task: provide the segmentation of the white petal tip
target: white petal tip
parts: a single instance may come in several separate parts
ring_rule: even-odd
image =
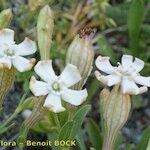
[[[9,32],[9,33],[13,33],[14,35],[14,31],[10,29],[6,28],[5,28],[1,30],[0,29],[0,33]]]
[[[79,101],[77,101],[79,102],[73,105],[78,106],[80,105],[85,101],[86,101],[88,94],[87,90],[85,89],[83,90],[82,91],[82,99]]]
[[[81,76],[78,68],[76,68],[78,67],[72,64],[68,64],[68,66],[71,66],[69,67],[74,69],[74,71],[78,74],[76,74],[78,77],[79,81],[80,81],[82,77]]]
[[[36,62],[36,59],[35,58],[31,58],[29,62],[28,66],[27,66],[24,68],[16,68],[19,72],[23,72],[28,71],[32,69]]]
[[[148,91],[148,88],[146,87],[141,87],[136,90],[134,89],[128,89],[128,91],[122,91],[123,94],[136,95],[142,94]]]
[[[95,71],[95,73],[94,73],[97,79],[100,80],[101,74],[99,71]]]
[[[33,53],[35,53],[37,49],[36,44],[36,43],[27,37],[26,36],[25,41],[29,44],[30,44],[31,47],[33,51]]]
[[[42,61],[38,61],[38,62],[34,68],[35,70],[39,68],[40,66],[51,65],[52,64],[52,60],[40,60]]]
[[[105,85],[110,86],[112,86],[112,84],[108,82],[107,77],[106,79],[104,75],[100,75],[102,74],[98,71],[95,71],[95,75],[97,79]]]
[[[34,88],[34,84],[36,83],[36,79],[33,75],[30,80],[29,87],[32,93],[36,96],[37,96],[35,91]]]
[[[104,62],[102,61],[107,61],[111,58],[110,57],[106,57],[98,56],[95,62],[97,67],[97,63]]]

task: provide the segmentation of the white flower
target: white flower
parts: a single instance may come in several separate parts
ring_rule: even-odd
[[[133,61],[133,56],[127,55],[123,55],[121,64],[119,63],[118,62],[118,67],[115,67],[111,65],[109,61],[109,57],[103,57],[99,56],[96,60],[96,65],[100,71],[101,71],[107,74],[108,75],[102,75],[97,71],[96,70],[95,74],[98,80],[100,80],[100,81],[108,86],[112,86],[118,84],[120,84],[122,93],[127,94],[133,94],[135,95],[143,93],[147,91],[149,89],[146,87],[150,87],[150,77],[144,77],[139,74],[139,72],[143,69],[144,65],[144,61],[140,60],[141,59],[135,58]],[[140,87],[139,87],[135,84],[142,85],[144,86]]]
[[[77,91],[78,90],[73,90],[68,88],[71,87],[75,84],[81,80],[81,77],[78,70],[75,65],[69,64],[67,65],[63,71],[60,76],[56,76],[52,67],[52,61],[50,60],[46,60],[44,61],[39,61],[35,67],[34,68],[35,71],[40,77],[43,81],[37,81],[34,76],[31,79],[30,84],[30,88],[32,92],[35,96],[38,96],[47,95],[44,105],[44,107],[46,107],[48,108],[54,112],[60,112],[65,110],[61,103],[61,100],[63,100],[73,105],[77,106],[81,104],[84,100],[86,100],[87,95],[87,91],[86,89]]]
[[[2,64],[8,68],[10,69],[12,66],[13,65],[17,70],[21,72],[26,71],[31,69],[35,62],[35,59],[33,59],[29,60],[21,56],[26,56],[32,54],[36,52],[36,43],[31,40],[27,38],[21,43],[17,45],[14,40],[14,31],[9,29],[3,29],[1,30],[0,31],[0,64]]]

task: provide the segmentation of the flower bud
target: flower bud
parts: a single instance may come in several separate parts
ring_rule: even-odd
[[[103,150],[112,150],[113,148],[114,143],[117,135],[119,131],[123,126],[126,122],[128,118],[130,111],[131,107],[131,103],[130,96],[126,94],[122,94],[119,89],[119,87],[118,85],[114,87],[110,93],[110,95],[107,91],[108,94],[106,94],[106,91],[102,91],[101,96],[101,102],[100,102],[102,110],[103,110],[102,114],[103,120],[103,125],[105,129],[104,137]]]
[[[108,98],[110,95],[110,91],[109,90],[105,88],[105,89],[102,90],[100,94],[100,99],[101,97],[100,104],[100,109],[102,114],[103,114],[107,103]]]
[[[9,69],[3,65],[1,63],[0,68],[0,112],[2,109],[2,107],[4,99],[6,95],[10,89],[14,81],[15,77],[15,72],[16,72],[15,68],[11,67],[11,69]]]
[[[47,5],[43,8],[42,8],[39,14],[37,25],[37,30],[38,44],[40,52],[41,59],[45,59],[43,60],[49,59],[49,51],[51,44],[52,35],[54,24],[53,16],[53,12],[52,11],[48,5]]]
[[[12,18],[12,13],[11,9],[7,9],[3,10],[0,14],[0,29],[2,29],[8,27],[9,24]]]
[[[91,30],[87,29],[88,30],[88,34],[86,31],[86,29],[83,29],[82,32],[81,32],[77,35],[76,36],[73,41],[69,47],[66,58],[66,64],[72,64],[76,66],[78,68],[82,78],[80,82],[73,86],[74,89],[82,89],[82,88],[91,72],[93,67],[92,68],[94,56],[94,50],[92,46],[92,40],[91,35],[92,37]]]

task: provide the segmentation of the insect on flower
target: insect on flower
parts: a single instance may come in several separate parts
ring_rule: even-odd
[[[120,64],[116,67],[112,66],[109,61],[110,58],[108,57],[103,57],[99,56],[96,60],[96,65],[99,70],[107,74],[108,75],[102,75],[100,72],[96,71],[95,74],[98,80],[100,80],[100,81],[108,86],[112,86],[118,84],[120,84],[122,93],[127,94],[131,94],[135,95],[143,93],[147,91],[149,89],[146,87],[150,87],[150,77],[144,77],[139,74],[139,72],[143,69],[144,65],[144,61],[140,60],[139,58],[135,58],[133,62],[133,56],[129,55],[124,55],[123,54],[121,63],[117,63]],[[142,85],[144,86],[140,87],[139,87],[135,84]]]
[[[40,76],[43,81],[37,81],[34,76],[31,79],[30,84],[30,88],[32,92],[35,96],[38,96],[47,95],[44,105],[44,107],[49,108],[51,111],[56,112],[60,112],[65,110],[61,103],[61,100],[63,100],[73,105],[77,106],[81,104],[84,100],[86,100],[87,95],[87,91],[86,89],[82,90],[73,90],[68,88],[72,87],[75,84],[81,80],[81,77],[77,68],[77,67],[71,64],[68,64],[63,71],[60,76],[57,76],[54,72],[52,65],[52,61],[50,60],[47,60],[43,61],[39,61],[35,67],[34,68],[35,72]]]
[[[21,43],[17,45],[14,40],[14,31],[6,28],[7,29],[4,29],[0,30],[0,63],[4,65],[6,68],[10,69],[12,66],[13,65],[17,70],[21,72],[26,71],[31,69],[35,62],[35,59],[31,58],[33,59],[29,60],[23,57],[24,56],[30,55],[36,52],[36,43],[31,40],[27,38]]]

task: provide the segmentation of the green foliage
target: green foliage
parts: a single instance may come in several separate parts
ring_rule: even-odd
[[[67,121],[61,129],[59,134],[59,138],[57,139],[62,140],[66,140],[70,139],[72,130],[73,128],[74,122],[72,121],[68,121],[68,123]]]
[[[19,137],[17,138],[17,142],[19,149],[20,150],[22,150],[26,142],[27,134],[29,130],[30,129],[26,128],[26,127],[23,123],[22,126],[20,128]]]
[[[76,139],[78,143],[80,150],[86,150],[86,145],[85,145],[83,136],[82,129],[78,132],[78,133],[76,137]]]
[[[71,136],[72,138],[75,137],[80,130],[81,128],[81,126],[87,113],[90,111],[91,107],[90,105],[84,105],[86,106],[82,106],[75,114],[73,118],[74,123],[72,133],[71,131]]]
[[[98,43],[98,44],[100,48],[99,50],[101,54],[108,56],[111,58],[112,62],[116,62],[117,61],[117,57],[116,54],[111,47],[107,41],[104,36],[99,36]]]
[[[91,119],[90,118],[86,126],[87,132],[88,134],[93,147],[97,150],[102,149],[102,142],[103,142],[101,133],[99,128],[97,124]]]
[[[133,150],[133,145],[131,144],[127,144],[126,148],[124,149],[127,150]]]
[[[51,131],[51,132],[47,134],[48,140],[51,141],[53,142],[51,143],[53,143],[55,142],[53,141],[58,140],[58,133],[54,131]],[[53,144],[52,144],[52,148],[51,146],[52,150],[61,150],[61,148],[59,147],[54,146],[54,144]]]
[[[128,26],[130,41],[130,48],[133,52],[134,55],[138,54],[139,50],[138,47],[139,49],[139,35],[141,30],[141,26],[144,18],[144,13],[145,7],[144,9],[144,4],[143,0],[133,0],[130,6],[128,21]]]
[[[17,78],[16,81],[22,83],[22,87],[24,92],[28,92],[29,90],[29,84],[30,78],[33,74],[33,73],[32,69],[31,71],[28,71],[23,73],[17,72],[16,75]]]
[[[148,142],[150,138],[150,127],[148,127],[148,128],[144,130],[142,137],[140,141],[137,146],[137,149],[140,150],[145,150],[147,148]]]

